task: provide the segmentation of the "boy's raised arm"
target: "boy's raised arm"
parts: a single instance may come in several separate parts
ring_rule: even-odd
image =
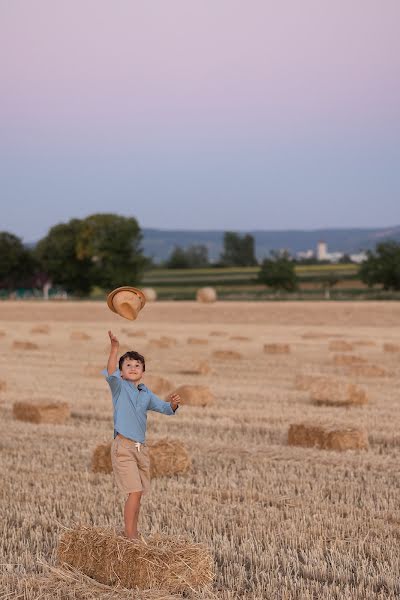
[[[118,358],[119,342],[115,335],[111,331],[107,331],[109,336],[111,344],[110,350],[110,354],[108,359],[107,368],[108,375],[112,375],[116,371],[117,367]]]

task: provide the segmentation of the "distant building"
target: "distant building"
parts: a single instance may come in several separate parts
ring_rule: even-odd
[[[352,262],[360,264],[361,263],[367,259],[367,254],[364,252],[359,252],[361,253],[351,254],[350,256],[350,260],[351,258]]]
[[[296,258],[300,260],[309,259],[310,259],[314,258],[315,254],[313,250],[309,249],[306,251],[300,251],[296,253]]]
[[[324,260],[328,260],[327,246],[326,242],[320,240],[317,244],[317,249],[316,254],[317,260],[321,261]]]

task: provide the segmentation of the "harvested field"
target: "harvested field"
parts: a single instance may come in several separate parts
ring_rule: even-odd
[[[396,353],[383,351],[383,344],[397,341],[395,329],[400,321],[400,303],[391,302],[242,303],[158,302],[147,304],[136,321],[142,336],[99,302],[14,302],[1,303],[0,331],[4,331],[0,353],[1,378],[8,386],[1,394],[0,445],[2,534],[0,544],[0,596],[15,600],[112,600],[263,600],[399,600],[399,500],[400,420],[398,408],[400,369]],[[146,541],[158,535],[174,540],[187,536],[204,547],[216,566],[211,591],[130,591],[93,582],[79,572],[56,565],[57,546],[66,531],[80,525],[99,530],[121,528],[123,502],[110,476],[91,472],[92,451],[101,442],[112,439],[111,399],[108,386],[101,375],[88,377],[84,366],[106,366],[109,329],[146,356],[146,374],[165,377],[177,386],[205,383],[217,401],[203,406],[181,406],[174,417],[148,413],[148,439],[171,439],[184,445],[192,461],[188,475],[154,478],[150,495],[144,499],[139,525]],[[312,404],[307,390],[294,389],[295,374],[339,380],[365,388],[369,402],[359,408]],[[348,444],[350,427],[368,432],[369,450],[352,449],[343,452],[287,444],[290,424],[336,423],[336,430],[330,430],[332,444]],[[13,404],[28,397],[33,404],[46,398],[68,400],[73,417],[59,425],[14,420]],[[365,359],[365,364],[334,365],[328,343],[337,339],[357,345],[357,341],[373,341],[374,345],[360,345],[354,353]],[[247,336],[241,360],[211,360],[214,351],[232,347],[231,336]],[[264,355],[263,344],[289,344],[292,351],[284,356]],[[183,372],[207,359],[214,371],[204,377]],[[177,341],[166,349],[148,348],[148,340],[166,337]],[[40,346],[33,352],[11,347],[14,340],[33,340]],[[32,337],[31,329],[44,324],[50,327],[49,335]],[[71,331],[85,331],[91,340],[70,342]],[[187,337],[208,338],[208,346],[186,345]],[[371,368],[383,369],[391,376],[367,375]],[[123,328],[135,337],[124,339]]]

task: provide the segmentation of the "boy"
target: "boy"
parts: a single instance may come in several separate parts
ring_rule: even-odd
[[[111,346],[107,366],[107,370],[103,372],[111,389],[114,413],[114,438],[111,448],[111,457],[113,470],[118,487],[123,494],[128,494],[124,510],[125,535],[129,539],[137,539],[139,536],[137,528],[140,506],[141,496],[150,490],[150,461],[148,449],[145,442],[147,411],[152,410],[169,415],[173,415],[179,407],[180,397],[176,394],[170,395],[170,402],[163,401],[154,394],[140,381],[145,370],[145,358],[137,352],[127,352],[118,359],[119,340],[108,330]]]

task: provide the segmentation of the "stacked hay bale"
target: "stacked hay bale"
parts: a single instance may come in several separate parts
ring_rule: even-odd
[[[13,348],[17,350],[35,350],[39,349],[39,347],[36,343],[28,341],[18,341],[18,340],[13,342]]]
[[[157,299],[157,293],[155,289],[151,288],[142,288],[142,291],[145,296],[147,302],[155,302]]]
[[[334,340],[330,342],[328,347],[330,351],[340,351],[338,352],[345,351],[351,351],[354,349],[353,344],[350,343],[344,340]]]
[[[150,462],[150,474],[152,478],[185,474],[191,469],[191,458],[184,444],[178,441],[167,439],[160,439],[162,440],[148,442]],[[91,470],[95,473],[104,473],[108,474],[112,472],[111,453],[111,442],[98,444],[93,452],[91,462]]]
[[[187,343],[191,345],[206,345],[208,344],[208,340],[203,338],[202,338],[191,337],[187,338]]]
[[[242,359],[242,355],[239,352],[231,350],[215,350],[212,355],[215,359],[220,360],[238,360]]]
[[[315,447],[323,449],[343,451],[353,449],[368,449],[368,436],[365,430],[356,428],[352,426],[330,425],[322,425],[318,423],[305,423],[291,424],[288,433],[288,445],[308,447]]]
[[[310,389],[310,397],[313,403],[317,405],[338,406],[359,406],[367,404],[368,398],[366,390],[354,384],[331,379],[327,379],[322,381],[313,382]]]
[[[198,590],[213,581],[213,561],[207,549],[202,546],[183,539],[169,537],[159,534],[150,536],[144,541],[132,541],[117,535],[113,530],[81,526],[64,532],[60,539],[57,551],[57,563],[66,564],[80,571],[92,579],[109,586],[118,585],[128,589],[137,588],[147,590],[155,589],[177,594]]]
[[[44,401],[28,402],[20,401],[13,404],[13,416],[18,420],[36,423],[64,424],[70,415],[70,408],[67,402],[54,402]]]
[[[391,353],[399,353],[400,351],[400,345],[392,343],[384,343],[383,348],[384,352]]]
[[[338,354],[333,357],[333,361],[335,365],[339,366],[343,366],[364,364],[367,362],[365,358],[356,355]]]
[[[91,339],[91,336],[86,333],[87,332],[77,331],[72,331],[70,335],[70,339],[73,341],[87,341]]]
[[[169,380],[160,376],[155,375],[145,374],[143,379],[143,383],[154,393],[159,396],[163,396],[167,394],[174,388],[174,384]]]
[[[268,354],[286,354],[290,353],[290,346],[287,344],[278,343],[274,343],[272,344],[264,344],[264,352]]]
[[[209,287],[205,287],[197,290],[196,297],[197,301],[203,303],[212,303],[217,301],[217,293],[215,289],[216,288]]]
[[[174,393],[180,395],[182,405],[196,406],[200,406],[204,407],[211,404],[215,401],[215,396],[207,386],[199,385],[182,385],[175,389]]]

